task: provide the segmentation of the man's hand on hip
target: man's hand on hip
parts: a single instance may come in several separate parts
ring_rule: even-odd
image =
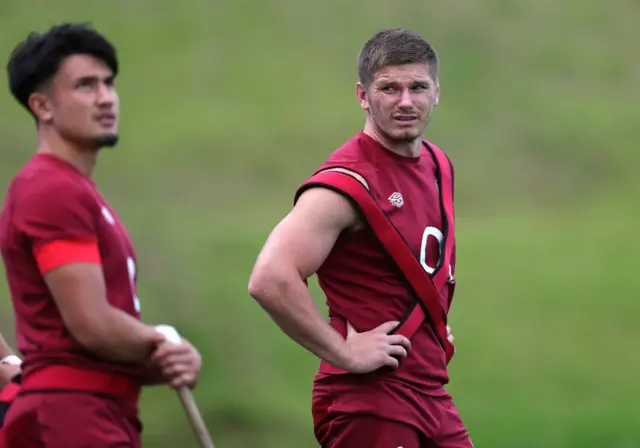
[[[387,334],[391,331],[398,325],[398,321],[388,321],[369,331],[358,333],[348,321],[347,324],[347,335],[346,342],[349,348],[349,359],[348,364],[345,369],[352,373],[368,373],[385,366],[395,369],[399,367],[400,361],[406,357],[411,346],[410,341],[404,336],[397,334]]]

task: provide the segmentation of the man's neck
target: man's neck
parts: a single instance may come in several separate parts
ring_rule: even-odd
[[[98,150],[81,149],[70,142],[63,140],[57,135],[39,136],[37,149],[37,153],[52,155],[68,163],[74,167],[87,177],[91,177],[97,161]]]
[[[373,124],[367,119],[363,132],[375,140],[390,151],[405,157],[414,157],[416,158],[420,156],[422,149],[422,142],[420,138],[413,141],[396,141],[389,138],[383,133]]]

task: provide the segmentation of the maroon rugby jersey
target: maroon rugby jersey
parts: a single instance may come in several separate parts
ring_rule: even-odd
[[[35,252],[51,242],[80,239],[97,241],[106,284],[107,298],[112,305],[139,319],[139,304],[136,294],[136,255],[128,233],[116,214],[99,193],[92,180],[66,162],[51,155],[37,153],[14,178],[10,185],[0,217],[0,245],[16,319],[17,347],[24,356],[23,370],[25,374],[51,364],[63,364],[130,375],[137,380],[143,379],[139,366],[103,360],[83,348],[68,332],[40,271]]]
[[[398,230],[426,271],[431,272],[437,268],[440,248],[439,242],[443,239],[443,212],[441,208],[434,158],[425,144],[420,156],[415,158],[402,156],[388,150],[364,133],[360,132],[331,155],[318,171],[334,167],[342,167],[358,173],[364,177],[375,200]],[[345,232],[340,236],[330,254],[317,273],[319,283],[326,296],[331,324],[342,334],[346,334],[345,320],[350,322],[357,331],[368,331],[389,320],[401,320],[415,299],[396,272],[395,266],[380,248],[370,229],[366,227],[358,232]],[[421,393],[432,395],[446,394],[443,387],[448,381],[445,354],[430,326],[425,322],[411,339],[412,347],[408,356],[394,372],[389,369],[368,375],[403,384]],[[448,311],[455,285],[447,283],[439,293],[444,309]],[[449,268],[451,275],[455,273],[455,251]],[[326,378],[321,365],[316,381]]]

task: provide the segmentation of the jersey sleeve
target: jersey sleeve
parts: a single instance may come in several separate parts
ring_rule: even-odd
[[[64,178],[42,182],[34,181],[32,185],[22,185],[21,191],[13,205],[12,217],[15,226],[28,240],[39,267],[42,273],[59,266],[73,262],[100,262],[97,240],[97,221],[99,217],[99,205],[87,187],[70,179]]]

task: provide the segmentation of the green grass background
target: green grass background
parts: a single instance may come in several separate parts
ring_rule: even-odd
[[[118,83],[122,104],[122,144],[103,153],[96,176],[102,191],[128,225],[140,256],[140,295],[146,322],[173,324],[199,347],[205,360],[202,380],[195,395],[218,447],[314,447],[309,398],[317,360],[285,337],[246,293],[247,280],[256,256],[270,230],[290,208],[294,190],[332,150],[363,126],[364,117],[355,100],[356,57],[361,44],[379,28],[400,26],[417,31],[433,43],[440,53],[442,98],[427,136],[447,150],[457,167],[458,287],[451,316],[458,352],[451,365],[451,392],[478,448],[640,447],[639,281],[633,278],[640,247],[637,236],[640,99],[638,45],[639,3],[628,0],[507,1],[501,0],[443,2],[370,0],[307,2],[289,0],[149,1],[4,0],[0,5],[0,52],[5,56],[26,33],[62,21],[91,21],[119,47],[122,70]],[[146,447],[196,447],[176,396],[165,388],[147,390],[142,405]],[[33,123],[4,89],[0,90],[0,182],[4,187],[35,149]],[[5,286],[0,288],[1,332],[13,341],[13,318]],[[312,292],[322,306],[324,299],[314,283]]]

